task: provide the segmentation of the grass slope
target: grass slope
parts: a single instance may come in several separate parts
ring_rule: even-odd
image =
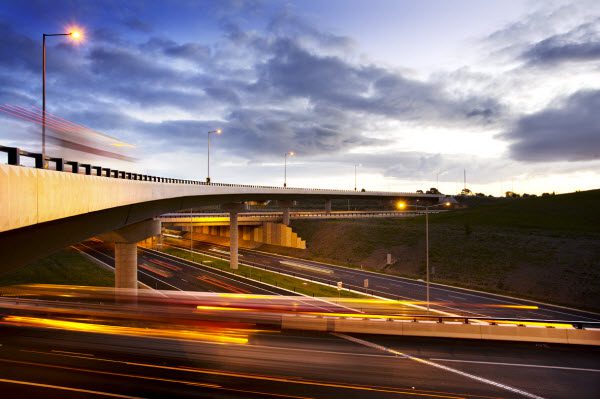
[[[114,274],[101,268],[78,252],[69,248],[58,252],[20,268],[4,274],[0,275],[0,286],[20,284],[54,284],[75,285],[98,286],[114,286]]]
[[[527,297],[555,303],[600,310],[600,190],[547,197],[507,200],[442,214],[430,215],[430,262],[434,281],[490,291]],[[267,246],[261,249],[285,254],[355,267],[364,268],[422,279],[425,273],[425,233],[423,216],[409,219],[293,221],[292,226],[309,245],[306,251]],[[386,253],[391,253],[396,262],[390,266],[385,266]]]

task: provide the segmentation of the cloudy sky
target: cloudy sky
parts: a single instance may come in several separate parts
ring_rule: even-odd
[[[73,24],[85,29],[85,40],[77,45],[64,37],[48,38],[48,112],[134,144],[137,162],[117,167],[165,176],[202,179],[206,176],[206,131],[222,127],[223,135],[212,138],[211,171],[213,181],[282,185],[284,152],[293,151],[297,154],[288,164],[288,186],[353,188],[355,164],[359,164],[358,188],[410,191],[437,186],[445,193],[457,193],[463,186],[463,169],[467,171],[467,186],[475,191],[493,195],[512,189],[518,192],[573,191],[600,187],[600,1],[557,1],[308,0],[296,1],[146,1],[4,0],[0,6],[0,104],[41,108],[41,34],[68,31]],[[39,152],[39,127],[0,112],[0,143]],[[110,165],[115,161],[104,159],[95,162]]]

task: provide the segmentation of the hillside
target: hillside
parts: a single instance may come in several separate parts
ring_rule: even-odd
[[[538,299],[544,301],[591,309],[600,310],[600,190],[545,197],[509,200],[430,216],[430,260],[433,281]],[[358,220],[292,221],[292,227],[309,244],[306,251],[269,247],[263,249],[296,256],[418,278],[424,277],[425,255],[424,217],[416,217],[411,219]],[[396,262],[390,266],[385,266],[386,253],[391,253]]]

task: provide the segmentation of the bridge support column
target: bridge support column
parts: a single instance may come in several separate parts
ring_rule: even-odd
[[[151,219],[127,226],[109,233],[102,234],[100,238],[106,241],[115,242],[115,288],[124,288],[131,289],[134,293],[138,288],[137,272],[137,243],[150,237],[160,235],[161,229],[161,221]]]
[[[281,200],[283,201],[278,201],[278,205],[282,208],[282,223],[287,226],[289,226],[290,222],[290,208],[293,206],[294,202],[290,200]]]
[[[137,290],[137,243],[129,243],[115,242],[115,288],[125,288],[135,290]]]
[[[238,211],[230,211],[230,269],[238,269],[238,246],[239,242],[238,233]]]
[[[229,203],[221,206],[221,208],[228,211],[230,216],[230,269],[238,269],[238,261],[239,253],[238,255],[239,243],[238,218],[238,213],[246,208],[244,203]]]
[[[332,209],[332,200],[330,199],[326,199],[325,204],[325,210],[327,214],[331,213]]]

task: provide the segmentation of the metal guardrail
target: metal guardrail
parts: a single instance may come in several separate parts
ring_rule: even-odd
[[[123,171],[100,166],[52,157],[47,157],[44,161],[42,154],[25,151],[16,147],[0,146],[0,152],[4,152],[8,154],[8,165],[21,166],[21,157],[27,157],[35,159],[35,168],[43,169],[45,161],[54,165],[54,170],[62,172],[81,173],[88,175],[130,180],[193,185],[250,188],[301,190],[311,192],[330,192],[361,193],[360,191],[337,189],[333,190],[329,189],[309,188],[269,186],[206,182],[194,180],[184,179],[169,178]],[[437,194],[424,194],[408,192],[364,192],[370,194],[386,194],[418,196],[425,198],[439,198],[444,196]]]

